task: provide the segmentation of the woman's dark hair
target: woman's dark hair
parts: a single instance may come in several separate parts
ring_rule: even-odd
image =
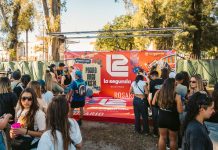
[[[218,110],[218,83],[216,83],[214,87],[214,90],[212,94],[212,98],[214,102],[214,108],[217,114]]]
[[[53,98],[51,103],[49,105],[47,111],[47,116],[46,120],[47,130],[51,130],[51,133],[53,137],[55,142],[57,141],[57,137],[56,132],[57,130],[61,132],[63,141],[63,149],[66,150],[68,149],[68,145],[71,143],[70,132],[70,123],[68,119],[68,115],[69,109],[67,101],[65,97],[63,96],[57,96]]]
[[[186,114],[183,126],[183,134],[186,129],[189,123],[190,122],[196,118],[196,117],[199,113],[200,108],[202,108],[206,109],[210,106],[211,106],[213,101],[212,101],[211,97],[209,97],[205,91],[200,91],[195,93],[194,93],[190,98],[186,106],[187,110],[187,114]]]
[[[179,72],[182,73],[184,78],[182,85],[186,86],[187,88],[188,89],[189,89],[189,85],[190,77],[188,73],[189,72],[183,71]]]
[[[162,70],[161,68],[161,78],[165,80],[168,78],[169,78],[169,70],[167,68],[163,68]]]
[[[27,74],[23,75],[22,75],[21,79],[22,85],[23,83],[24,88],[26,88],[28,83],[31,81],[31,76]]]
[[[56,65],[55,64],[51,64],[49,67],[51,73],[52,71],[54,74],[54,67],[56,67]]]
[[[135,79],[136,85],[141,79],[143,81],[144,80],[144,76],[139,74],[139,76],[138,74]]]
[[[158,105],[162,108],[167,108],[171,107],[175,105],[175,79],[173,78],[169,78],[165,80],[162,87],[161,88],[157,98],[158,100]]]
[[[23,90],[19,98],[19,103],[21,107],[21,113],[24,109],[24,107],[21,102],[22,95],[25,93],[30,93],[32,96],[32,105],[31,105],[29,110],[25,117],[26,118],[24,118],[28,128],[33,129],[34,129],[34,120],[36,112],[39,110],[39,105],[37,100],[37,96],[34,90],[30,88],[27,88]]]

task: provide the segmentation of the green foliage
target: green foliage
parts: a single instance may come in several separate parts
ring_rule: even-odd
[[[125,24],[125,21],[127,21],[127,23],[132,22],[130,27],[134,29],[153,28],[175,27],[179,27],[184,30],[181,32],[158,31],[152,32],[143,32],[146,34],[155,34],[159,33],[174,34],[174,36],[170,38],[168,37],[157,37],[153,38],[147,37],[136,37],[131,39],[134,49],[138,49],[140,50],[147,49],[150,44],[154,44],[154,49],[175,49],[180,52],[191,53],[196,55],[198,59],[202,51],[206,51],[210,54],[214,53],[214,50],[217,50],[218,44],[218,25],[215,20],[215,16],[218,16],[218,4],[218,0],[157,0],[131,0],[134,7],[134,12],[132,15],[131,20],[123,20],[121,24]],[[116,45],[115,39],[97,39],[96,45],[96,49],[113,49]],[[120,28],[120,26],[115,26],[117,27],[113,29],[116,19],[112,22],[104,26],[103,30],[114,29],[130,29],[127,25],[126,28]],[[119,47],[123,47],[122,43],[120,43]],[[125,2],[129,2],[130,0],[124,0]],[[137,35],[142,33],[133,33]]]
[[[105,33],[100,33],[98,36],[102,37],[107,36],[112,36],[115,38],[98,38],[95,44],[95,48],[98,50],[128,50],[135,49],[134,39],[133,37],[119,38],[119,36],[132,35],[132,33],[114,33],[109,32]],[[132,28],[131,21],[132,17],[130,16],[121,16],[114,19],[113,23],[109,23],[104,26],[103,29],[103,30],[107,31],[114,30],[130,29]]]

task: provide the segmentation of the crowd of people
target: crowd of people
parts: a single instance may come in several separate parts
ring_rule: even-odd
[[[37,80],[38,81],[31,80],[31,76],[27,74],[22,75],[19,70],[15,70],[11,75],[11,77],[0,77],[0,146],[0,150],[6,150],[10,149],[15,150],[28,150],[32,149],[45,150],[65,150],[69,149],[72,150],[80,149],[82,146],[82,138],[79,126],[82,124],[83,114],[83,108],[85,104],[85,89],[86,83],[82,78],[82,73],[80,70],[76,70],[72,67],[66,67],[64,63],[60,63],[57,69],[55,64],[51,64],[46,71],[43,79]],[[81,115],[78,121],[72,119],[73,111],[76,108],[80,108]]]
[[[159,72],[153,69],[147,77],[142,70],[136,77],[134,82],[132,82],[130,89],[130,93],[134,94],[133,104],[135,119],[135,132],[138,133],[147,135],[151,134],[155,137],[159,137],[158,143],[157,145],[159,150],[166,150],[167,146],[170,150],[174,150],[181,148],[184,150],[209,150],[218,149],[218,139],[217,135],[218,127],[218,84],[217,82],[212,93],[208,91],[205,84],[202,79],[201,75],[197,74],[190,77],[188,73],[184,71],[177,73],[171,72],[166,68],[161,69],[161,76],[159,76]],[[152,120],[153,132],[150,134],[148,116],[148,108],[150,108],[152,112]],[[142,120],[143,128],[141,129],[140,117]]]
[[[68,150],[80,149],[82,146],[82,138],[79,126],[82,125],[86,93],[86,83],[82,77],[82,72],[71,67],[67,67],[61,62],[57,68],[55,64],[51,64],[45,72],[44,78],[36,81],[31,80],[31,76],[27,74],[23,74],[18,70],[14,71],[10,77],[0,77],[0,150],[5,150],[9,149],[16,150],[27,150],[31,149],[46,150]],[[218,139],[215,130],[218,130],[218,84],[215,85],[213,93],[208,91],[202,79],[201,75],[197,74],[190,77],[188,73],[184,71],[178,73],[170,72],[168,68],[163,68],[160,76],[158,71],[152,70],[147,77],[142,71],[137,75],[130,88],[130,93],[134,94],[133,104],[135,119],[135,132],[138,134],[143,134],[147,136],[152,134],[154,138],[159,138],[157,146],[159,150],[165,150],[168,146],[171,150],[175,150],[180,147],[184,150],[212,150],[218,147]],[[78,121],[71,119],[75,108],[79,108],[80,114]],[[153,132],[150,131],[149,115],[148,110],[152,110],[152,124]],[[142,119],[142,127],[141,124],[141,117]]]

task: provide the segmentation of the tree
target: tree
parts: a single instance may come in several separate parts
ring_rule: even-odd
[[[7,49],[9,52],[10,56],[10,60],[16,60],[17,55],[15,54],[17,53],[18,39],[20,33],[27,30],[31,30],[33,29],[33,25],[34,9],[33,4],[27,0],[1,0],[0,3],[0,11],[2,18],[1,31],[5,33],[6,33],[6,45]]]
[[[107,32],[105,33],[101,33],[97,35],[101,37],[107,37],[105,36],[111,37],[115,37],[113,38],[99,38],[96,40],[95,47],[96,50],[130,50],[135,49],[134,39],[133,37],[119,38],[119,36],[125,36],[132,35],[132,33],[117,33]],[[103,29],[105,31],[115,30],[130,29],[132,28],[131,21],[132,16],[127,16],[123,15],[123,16],[118,17],[113,20],[113,23],[109,23],[104,26]]]
[[[61,10],[65,5],[66,1],[61,2],[61,0],[41,0],[44,12],[44,15],[46,23],[47,28],[46,28],[48,33],[53,32],[61,32]],[[51,37],[50,47],[51,51],[51,59],[55,61],[59,61],[60,59],[61,44],[64,43],[64,39],[60,37]]]
[[[180,26],[183,28],[183,32],[177,35],[176,38],[176,45],[177,49],[184,51],[191,51],[191,58],[195,58],[197,59],[201,58],[201,55],[202,51],[210,51],[214,49],[214,48],[218,46],[218,27],[216,23],[215,25],[215,17],[211,15],[211,12],[217,10],[214,10],[215,6],[215,0],[185,0],[187,1],[182,1],[179,9],[179,13],[184,15],[178,16],[181,21],[181,22]]]

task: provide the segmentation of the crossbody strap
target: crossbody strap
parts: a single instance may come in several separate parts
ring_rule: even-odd
[[[145,94],[143,90],[139,87],[137,83],[136,84],[138,88],[142,93],[144,95]]]

